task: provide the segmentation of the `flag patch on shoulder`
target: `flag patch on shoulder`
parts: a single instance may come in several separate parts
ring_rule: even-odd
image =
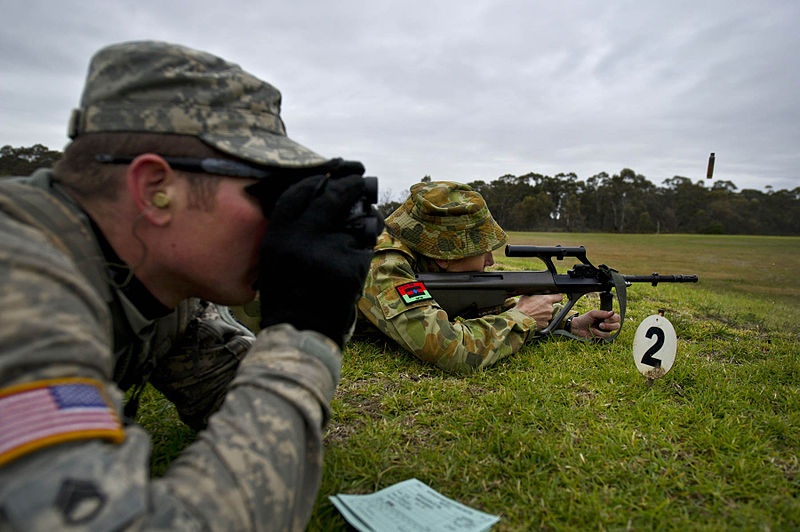
[[[397,286],[396,288],[400,296],[406,304],[433,299],[427,289],[422,282],[417,281]]]
[[[0,390],[0,465],[40,448],[67,441],[98,438],[118,443],[124,440],[124,432],[118,417],[103,389],[102,383],[91,379],[56,379],[29,383]]]

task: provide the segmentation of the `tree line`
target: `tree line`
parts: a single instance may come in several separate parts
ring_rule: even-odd
[[[25,176],[30,174],[35,170],[42,167],[52,167],[55,162],[61,157],[62,153],[48,148],[41,144],[36,144],[29,147],[13,147],[9,145],[2,146],[0,149],[0,176]]]
[[[552,177],[535,173],[520,176],[504,175],[488,183],[480,180],[467,183],[482,195],[498,223],[506,230],[521,231],[605,232],[624,233],[682,233],[800,235],[800,186],[791,190],[765,191],[746,189],[739,191],[731,181],[717,180],[709,188],[702,179],[695,182],[688,178],[679,176],[664,180],[662,186],[657,186],[644,176],[626,168],[611,177],[605,171],[582,181],[573,173],[562,173]],[[388,201],[379,207],[385,216],[401,203]],[[431,177],[426,176],[421,181],[429,181]]]
[[[622,233],[683,233],[800,235],[800,186],[790,190],[740,190],[730,181],[717,180],[707,187],[704,181],[678,176],[664,180],[662,186],[657,186],[644,176],[626,168],[611,177],[605,171],[582,181],[573,173],[560,173],[553,177],[535,173],[518,176],[507,174],[489,182],[480,180],[467,182],[484,197],[494,217],[504,229],[514,231],[611,232]],[[0,176],[27,175],[38,167],[50,167],[62,154],[39,144],[29,147],[12,147],[7,145],[0,148]],[[384,201],[377,208],[386,216],[401,204],[396,201]],[[424,176],[421,181],[430,181],[430,176]]]

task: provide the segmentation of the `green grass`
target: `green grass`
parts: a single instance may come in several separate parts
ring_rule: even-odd
[[[800,333],[799,316],[800,237],[768,237],[511,233],[512,244],[585,245],[592,263],[605,263],[624,273],[698,273],[698,285],[639,285],[629,288],[626,325],[620,337],[611,345],[549,340],[532,344],[493,367],[468,376],[454,376],[425,365],[383,340],[353,342],[345,349],[342,379],[333,404],[334,417],[327,430],[324,478],[309,530],[349,530],[327,496],[339,493],[369,493],[414,476],[448,497],[502,518],[493,530],[791,530],[800,528]],[[640,375],[633,364],[631,345],[637,322],[663,308],[679,335],[675,364],[666,376],[651,382]],[[172,416],[143,423],[156,433],[154,468],[162,467],[176,452],[181,440],[192,439]],[[522,268],[525,262],[496,255],[500,267]],[[165,408],[156,395],[145,403],[145,410]]]
[[[153,447],[153,452],[151,456],[151,475],[157,477],[164,474],[172,460],[178,456],[183,448],[194,440],[196,432],[180,421],[175,406],[148,384],[142,394],[140,406],[137,416],[137,422],[146,428],[150,434]]]

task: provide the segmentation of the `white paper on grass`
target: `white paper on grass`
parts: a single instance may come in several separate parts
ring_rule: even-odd
[[[486,532],[499,521],[499,517],[473,509],[442,495],[414,477],[371,494],[361,495],[341,494],[329,497],[334,505],[351,525],[361,532],[423,532],[427,531],[464,532]]]

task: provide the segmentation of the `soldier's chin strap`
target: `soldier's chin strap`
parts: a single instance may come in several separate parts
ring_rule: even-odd
[[[620,322],[620,326],[615,333],[607,338],[596,337],[590,338],[580,337],[563,329],[548,330],[555,325],[560,324],[566,315],[580,296],[574,297],[570,294],[568,303],[564,308],[547,328],[541,333],[542,335],[563,336],[584,342],[607,343],[613,342],[616,337],[620,334],[625,317],[626,305],[626,282],[623,275],[611,268],[605,265],[599,265],[598,269],[611,278],[619,305]],[[613,300],[614,296],[610,291],[600,293],[601,305],[601,310],[613,311]],[[600,325],[597,321],[593,326]]]

